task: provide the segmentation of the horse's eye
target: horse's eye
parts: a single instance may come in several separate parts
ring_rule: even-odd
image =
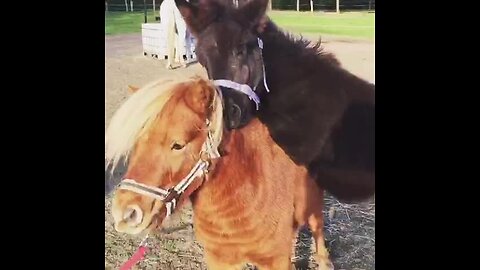
[[[178,143],[174,143],[171,148],[173,150],[180,150],[184,148],[184,145],[182,145]]]

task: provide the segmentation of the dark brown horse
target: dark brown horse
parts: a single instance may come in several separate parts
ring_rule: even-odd
[[[196,50],[199,62],[206,68],[209,78],[222,88],[225,105],[225,116],[226,126],[231,129],[243,128],[255,117],[267,126],[272,137],[294,162],[307,168],[311,176],[316,179],[317,183],[339,199],[348,202],[366,199],[374,194],[375,188],[375,86],[343,69],[334,56],[323,51],[318,44],[314,44],[302,39],[295,39],[278,28],[265,14],[267,0],[242,1],[237,9],[228,1],[200,0],[196,3],[183,0],[176,0],[177,6],[184,17],[190,30],[197,38]]]

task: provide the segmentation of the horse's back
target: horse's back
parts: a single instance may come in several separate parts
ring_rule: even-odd
[[[308,166],[309,172],[316,180],[318,184],[340,200],[346,202],[353,202],[367,199],[374,195],[375,191],[375,104],[359,103],[357,104],[352,104],[346,111],[336,127],[330,135],[320,157],[311,162]]]

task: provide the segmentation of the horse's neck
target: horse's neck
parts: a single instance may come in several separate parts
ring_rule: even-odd
[[[231,174],[232,168],[238,168],[240,174],[244,174],[246,176],[255,172],[257,163],[255,162],[254,157],[257,153],[258,149],[256,146],[263,141],[263,133],[265,132],[260,122],[255,118],[250,124],[242,129],[236,129],[229,132],[225,135],[224,142],[221,147],[225,154],[219,162],[215,175]],[[215,176],[211,181],[221,181],[220,185],[226,181],[222,181],[221,177]],[[248,171],[244,169],[248,167]]]
[[[261,184],[265,175],[263,175],[262,168],[265,164],[261,158],[259,153],[262,149],[259,144],[265,145],[266,130],[261,125],[259,121],[255,119],[249,125],[240,130],[234,130],[227,134],[228,138],[222,147],[224,153],[220,160],[215,164],[214,170],[198,192],[198,196],[201,202],[203,210],[206,211],[204,206],[206,201],[219,202],[225,201],[227,197],[231,198],[235,194],[242,197],[241,193],[248,193],[251,187],[257,187]],[[249,194],[249,196],[254,196],[254,194]]]
[[[263,53],[266,70],[266,77],[269,87],[272,92],[278,92],[280,87],[284,93],[294,89],[290,86],[303,82],[315,81],[315,83],[327,84],[327,87],[334,85],[335,88],[344,90],[351,101],[359,102],[374,103],[374,86],[365,80],[355,75],[343,68],[338,60],[335,56],[320,49],[318,44],[306,47],[304,43],[297,41],[286,35],[274,24],[270,22],[261,36],[264,44],[264,51]],[[318,76],[313,76],[313,73]]]
[[[280,206],[285,203],[292,200],[293,193],[293,182],[284,180],[302,177],[297,170],[291,170],[292,163],[278,147],[273,143],[266,128],[255,118],[244,128],[232,131],[225,143],[225,153],[212,171],[211,176],[196,193],[193,199],[195,233],[197,238],[207,251],[221,248],[221,252],[233,252],[236,246],[245,243],[250,243],[255,239],[273,236],[275,232],[274,226],[265,226],[264,222],[267,220],[271,222],[279,221],[282,215],[285,215],[285,207]],[[219,246],[218,243],[229,244],[227,248],[234,249],[226,251],[224,245]]]
[[[296,48],[293,41],[283,34],[273,23],[269,23],[265,31],[261,36],[264,45],[263,50],[263,58],[266,68],[267,78],[275,77],[277,80],[281,80],[287,82],[291,82],[298,76],[305,73],[301,70],[303,70],[301,50]],[[284,76],[278,76],[280,72]],[[284,65],[288,62],[288,66]],[[287,78],[283,77],[287,74]]]

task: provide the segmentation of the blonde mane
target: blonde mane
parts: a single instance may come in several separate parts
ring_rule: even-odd
[[[169,80],[163,80],[154,82],[140,88],[127,99],[114,114],[106,131],[105,138],[105,153],[106,167],[111,166],[112,173],[122,158],[126,164],[130,154],[138,139],[144,132],[148,131],[156,117],[160,114],[164,106],[174,94],[179,85],[185,83],[198,83],[201,78],[194,78],[189,81]],[[216,89],[212,105],[212,113],[210,117],[210,124],[209,128],[213,137],[213,146],[216,150],[221,143],[223,132],[223,107],[221,93],[208,81],[204,80],[207,84]]]

